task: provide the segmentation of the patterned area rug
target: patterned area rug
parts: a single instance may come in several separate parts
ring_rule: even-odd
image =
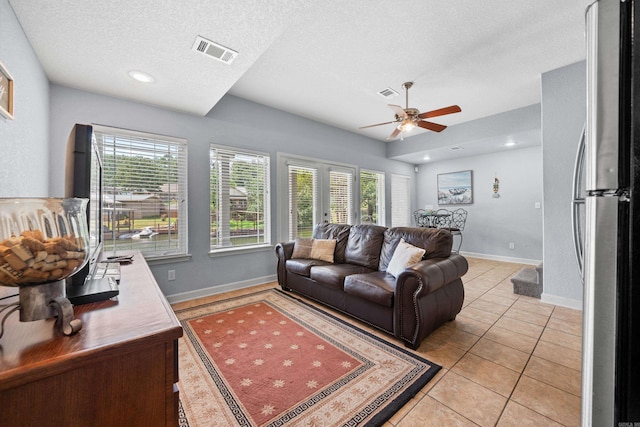
[[[302,425],[307,426],[380,426],[418,392],[440,370],[439,366],[355,327],[329,314],[278,290],[268,290],[248,295],[177,311],[185,333],[179,344],[180,399],[189,427]]]

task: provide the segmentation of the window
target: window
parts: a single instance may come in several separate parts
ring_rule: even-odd
[[[392,211],[391,220],[392,227],[411,226],[410,217],[409,192],[409,177],[405,176],[392,174],[391,181],[391,188],[392,196],[391,207]]]
[[[94,135],[103,155],[103,238],[105,251],[126,250],[140,250],[147,258],[187,255],[187,140],[176,138],[101,126],[94,126]]]
[[[385,221],[384,209],[385,199],[385,178],[384,173],[365,170],[361,170],[360,175],[360,198],[361,224],[371,224],[384,225]]]
[[[227,147],[211,145],[210,150],[210,203],[211,251],[244,248],[261,245],[269,245],[270,241],[269,166],[269,156],[264,154],[238,150]]]

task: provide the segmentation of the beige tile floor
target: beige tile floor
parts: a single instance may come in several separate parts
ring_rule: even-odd
[[[580,426],[581,348],[581,311],[543,303],[538,299],[513,294],[510,278],[523,266],[518,264],[469,258],[469,271],[463,278],[465,293],[464,307],[456,320],[442,326],[423,341],[416,353],[442,366],[442,370],[411,400],[386,423],[384,427],[467,426]],[[179,308],[277,286],[276,282],[255,287],[173,305]],[[390,336],[371,330],[389,341],[402,345]],[[372,330],[365,325],[356,322],[360,328]]]

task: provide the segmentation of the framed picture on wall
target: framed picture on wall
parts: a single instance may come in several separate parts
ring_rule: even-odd
[[[0,114],[5,117],[9,119],[13,119],[13,79],[5,67],[0,62]]]
[[[473,194],[472,171],[468,169],[467,171],[463,171],[440,174],[437,175],[437,182],[438,204],[441,205],[446,205],[469,204],[473,203]]]

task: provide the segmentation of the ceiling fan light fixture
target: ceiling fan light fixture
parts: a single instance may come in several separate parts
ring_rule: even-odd
[[[405,120],[397,127],[400,131],[404,132],[408,132],[414,129],[416,126],[414,122],[410,120]]]

